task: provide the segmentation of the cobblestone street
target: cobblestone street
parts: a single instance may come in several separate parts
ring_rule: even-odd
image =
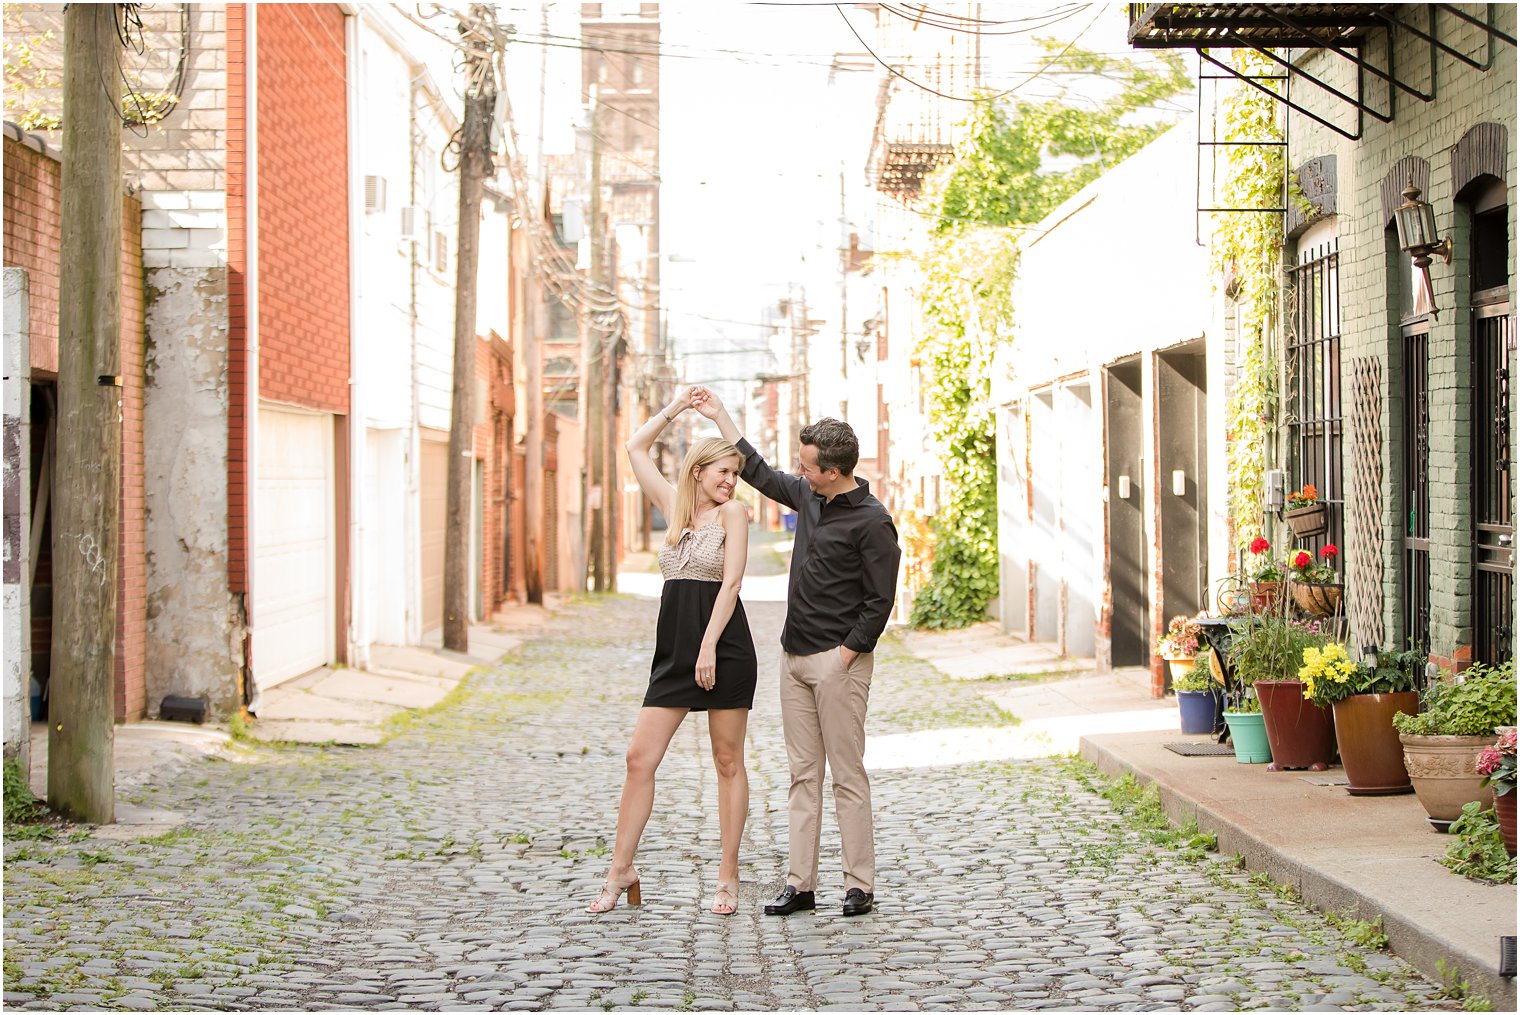
[[[826,809],[819,911],[781,919],[760,914],[784,875],[786,766],[775,694],[780,603],[748,605],[762,664],[747,760],[753,783],[740,913],[726,918],[708,913],[718,857],[715,788],[701,716],[684,724],[661,771],[656,810],[640,858],[645,906],[593,917],[583,912],[605,872],[622,776],[622,750],[647,677],[657,604],[645,598],[576,603],[555,616],[546,630],[435,712],[413,718],[377,749],[252,748],[189,768],[136,794],[135,804],[184,813],[188,823],[156,839],[122,841],[79,834],[5,844],[5,1000],[8,1007],[156,1009],[426,1008],[431,1009],[969,1009],[1326,1008],[1399,1010],[1456,1008],[1399,960],[1353,943],[1319,914],[1228,864],[1155,847],[1059,761],[891,768],[873,773],[878,849],[877,913],[845,921],[831,802]],[[888,636],[879,653],[869,729],[872,735],[1007,721],[969,684],[947,682]]]

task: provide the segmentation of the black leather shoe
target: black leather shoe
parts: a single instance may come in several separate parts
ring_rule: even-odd
[[[848,917],[862,915],[872,912],[874,905],[874,893],[869,893],[857,888],[852,888],[847,891],[843,908],[843,916]]]
[[[815,909],[815,894],[811,891],[803,892],[799,891],[793,886],[787,885],[773,903],[765,904],[764,911],[766,915],[787,915],[799,911],[810,911]]]

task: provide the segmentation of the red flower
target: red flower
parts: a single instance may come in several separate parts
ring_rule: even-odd
[[[1338,555],[1338,547],[1334,544],[1326,544],[1320,551],[1321,558],[1325,559],[1329,559]]]
[[[1312,563],[1313,557],[1308,551],[1300,550],[1295,555],[1293,559],[1293,566],[1297,568],[1303,568]]]
[[[1263,537],[1257,536],[1250,545],[1250,552],[1254,555],[1259,555],[1270,549],[1270,543]]]

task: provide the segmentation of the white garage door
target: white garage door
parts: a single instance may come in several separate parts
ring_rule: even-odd
[[[258,421],[254,516],[255,540],[252,594],[253,666],[258,687],[265,689],[332,661],[334,645],[333,432],[332,416],[260,407]]]

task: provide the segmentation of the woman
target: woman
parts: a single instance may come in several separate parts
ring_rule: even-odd
[[[586,910],[595,913],[610,911],[626,891],[630,905],[640,905],[639,876],[633,865],[638,841],[653,808],[655,773],[677,728],[689,711],[707,711],[713,759],[717,771],[721,858],[713,913],[730,916],[738,908],[738,851],[748,807],[748,786],[742,751],[756,684],[756,652],[738,595],[747,556],[747,512],[733,497],[743,460],[734,445],[715,436],[698,440],[685,457],[676,489],[666,482],[650,457],[651,446],[664,427],[693,404],[689,390],[646,423],[627,443],[634,473],[645,495],[669,521],[668,534],[658,556],[664,580],[650,683],[627,750],[627,771],[619,812],[613,861],[600,895]]]

